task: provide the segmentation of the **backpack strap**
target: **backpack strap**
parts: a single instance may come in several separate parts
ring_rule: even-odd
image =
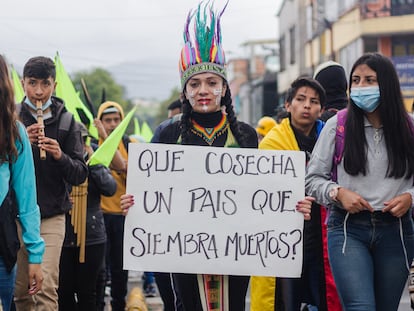
[[[19,119],[19,117],[21,109],[22,105],[21,107],[22,104],[20,103],[15,105],[16,110],[16,114]]]
[[[340,162],[342,160],[344,148],[345,132],[345,126],[347,111],[346,109],[343,109],[337,112],[337,122],[335,140],[335,150],[333,159],[333,163],[331,172],[331,176],[332,180],[336,182],[337,180],[337,166]]]
[[[59,121],[59,125],[58,129],[61,130],[68,132],[70,128],[72,123],[73,116],[70,112],[64,111],[61,116]]]
[[[59,124],[58,128],[59,130],[68,132],[70,129],[72,122],[73,116],[70,112],[66,111],[64,111],[61,115],[60,119],[59,120]],[[20,111],[21,113],[22,104],[16,104],[16,113],[19,119]]]

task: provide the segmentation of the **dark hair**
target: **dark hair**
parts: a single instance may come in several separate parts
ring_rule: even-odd
[[[8,67],[4,57],[0,54],[0,106],[1,104],[0,113],[0,163],[11,162],[18,156],[18,152],[15,143],[16,140],[20,140],[20,136],[18,130],[16,122],[14,92],[12,82],[10,78]]]
[[[181,110],[182,108],[182,104],[180,100],[179,99],[174,101],[167,107],[167,110],[171,110],[179,108]]]
[[[224,97],[221,98],[221,106],[225,106],[225,110],[227,115],[227,119],[229,123],[230,129],[238,143],[241,148],[247,146],[246,138],[244,134],[240,130],[239,125],[237,121],[236,115],[233,108],[231,95],[230,88],[226,80],[223,79],[223,81],[226,85],[226,91]],[[183,144],[187,142],[190,134],[192,125],[191,120],[191,115],[193,110],[191,105],[188,99],[184,96],[182,104],[182,108],[181,129],[181,136]]]
[[[383,128],[384,137],[387,150],[388,160],[387,177],[391,177],[400,178],[404,176],[408,178],[412,176],[414,172],[414,136],[413,132],[414,128],[412,121],[405,108],[401,92],[399,80],[393,64],[388,58],[378,53],[366,53],[355,62],[351,70],[349,84],[349,88],[351,88],[352,82],[352,75],[357,67],[364,64],[376,72],[378,84],[380,92],[380,104],[378,108]],[[344,156],[344,168],[347,173],[354,176],[360,173],[364,175],[367,173],[367,142],[365,137],[364,124],[364,111],[355,105],[350,98],[350,101],[345,127]]]
[[[286,102],[287,102],[291,103],[297,92],[299,88],[304,87],[310,87],[316,91],[318,93],[321,106],[322,108],[324,105],[326,100],[326,96],[324,88],[321,85],[318,81],[312,78],[304,76],[302,76],[293,81],[290,87],[287,92],[286,97]]]
[[[49,77],[56,78],[56,71],[54,62],[49,58],[41,56],[37,56],[29,59],[25,65],[23,71],[23,78],[30,77],[28,78],[44,79],[48,79]]]

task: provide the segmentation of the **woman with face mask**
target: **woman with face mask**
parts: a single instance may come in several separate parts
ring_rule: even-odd
[[[368,53],[359,58],[353,66],[350,75],[350,101],[348,105],[344,127],[337,126],[337,116],[330,119],[325,126],[314,149],[309,163],[306,181],[306,193],[315,197],[318,202],[331,208],[328,223],[328,241],[329,259],[340,299],[345,310],[367,310],[388,311],[397,310],[406,282],[414,252],[414,235],[412,213],[414,189],[413,185],[414,165],[414,128],[413,123],[404,107],[399,81],[394,67],[389,59],[377,53]],[[337,177],[332,180],[331,175],[335,150],[336,131],[344,130],[343,152],[341,160],[336,167]]]

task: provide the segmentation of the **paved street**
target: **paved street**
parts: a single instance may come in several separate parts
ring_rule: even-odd
[[[163,306],[161,298],[158,296],[156,297],[146,298],[146,302],[148,311],[163,311]],[[135,287],[142,288],[142,273],[138,272],[130,272],[129,281],[129,292]],[[410,299],[408,293],[408,288],[406,288],[402,297],[398,311],[410,311]],[[249,311],[250,307],[250,296],[248,293],[246,300],[246,310],[244,311]],[[110,311],[111,309],[109,305],[109,297],[106,297],[107,304],[106,305],[105,311]],[[129,311],[143,311],[141,310],[135,309],[133,310],[126,310]]]

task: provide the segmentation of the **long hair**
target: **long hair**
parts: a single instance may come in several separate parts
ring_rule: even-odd
[[[16,140],[20,138],[16,122],[15,106],[13,85],[11,81],[7,64],[3,56],[0,54],[0,106],[1,104],[0,113],[0,163],[8,162],[10,163],[17,157],[18,153],[15,143]]]
[[[402,96],[398,77],[395,69],[391,61],[384,56],[378,53],[366,53],[357,60],[352,67],[350,75],[349,88],[352,86],[352,76],[357,66],[364,64],[376,72],[380,93],[380,104],[378,108],[382,124],[388,158],[387,177],[400,178],[404,176],[409,179],[414,173],[414,136],[413,132],[414,128],[412,120],[405,109]],[[345,129],[344,156],[344,168],[347,173],[354,176],[360,173],[366,176],[367,170],[367,143],[364,131],[364,111],[355,105],[350,98]]]
[[[223,83],[227,84],[226,91],[224,97],[221,98],[221,106],[224,106],[227,115],[227,119],[229,123],[230,129],[238,143],[240,147],[247,146],[246,138],[244,134],[240,130],[236,115],[233,108],[230,88],[226,81],[223,78]],[[192,107],[188,99],[184,96],[182,107],[181,130],[181,135],[182,143],[185,144],[187,143],[189,138],[192,125],[191,120],[191,115],[193,111]]]

